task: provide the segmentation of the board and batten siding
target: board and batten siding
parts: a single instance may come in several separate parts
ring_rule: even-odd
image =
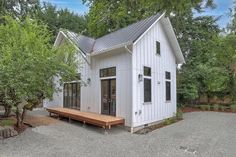
[[[81,111],[86,111],[98,113],[101,113],[101,79],[99,73],[101,69],[112,67],[116,67],[116,77],[115,75],[116,81],[116,116],[125,118],[125,126],[131,126],[131,122],[132,112],[131,113],[132,105],[132,75],[131,66],[132,58],[131,54],[127,52],[124,48],[120,48],[100,55],[91,57],[91,65],[83,68],[82,76],[82,80],[87,80],[87,78],[91,78],[91,83],[86,86],[82,86],[81,91]]]
[[[176,112],[176,62],[173,50],[172,49],[162,25],[161,19],[157,22],[142,36],[137,41],[133,46],[132,62],[133,78],[132,95],[133,101],[132,116],[132,127],[142,126],[142,125],[162,120],[173,116]],[[151,68],[152,99],[151,103],[144,103],[144,81],[139,82],[138,77],[139,73],[143,75],[143,69],[144,65]],[[171,72],[171,101],[166,102],[165,97],[165,71]],[[159,41],[161,46],[161,55],[156,54],[156,41]]]

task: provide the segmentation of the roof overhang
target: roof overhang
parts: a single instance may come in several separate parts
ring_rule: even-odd
[[[175,54],[177,64],[181,64],[185,63],[185,60],[182,52],[177,39],[175,34],[171,23],[169,19],[170,18],[162,18],[162,21],[163,27],[168,37],[168,39],[174,52],[174,56]]]
[[[81,55],[85,60],[89,65],[90,63],[85,54],[81,49],[77,46],[76,45],[73,41],[73,40],[70,39],[69,36],[67,36],[65,32],[61,31],[59,31],[59,32],[54,43],[55,48],[56,47],[60,46],[62,41],[63,41],[63,38],[67,39],[67,41],[69,41]]]
[[[123,43],[119,45],[117,45],[113,47],[103,50],[99,51],[95,51],[88,55],[93,56],[95,56],[108,52],[119,48],[126,47],[133,44],[132,42],[126,42],[128,43]]]

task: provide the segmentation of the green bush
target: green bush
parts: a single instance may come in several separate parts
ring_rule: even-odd
[[[205,105],[199,105],[199,107],[201,110],[205,110]]]
[[[234,104],[230,106],[231,111],[236,112],[236,105]]]
[[[170,118],[166,119],[165,118],[164,124],[167,125],[171,124],[171,122]]]
[[[2,119],[4,120],[0,120],[0,126],[11,126],[15,124],[15,121],[12,119]]]
[[[219,109],[219,105],[218,104],[214,104],[213,106],[213,110],[216,111],[220,110]]]
[[[176,115],[177,120],[179,120],[183,119],[183,113],[181,109],[178,109]]]
[[[225,106],[221,105],[219,107],[220,112],[221,111],[225,111]]]
[[[210,111],[211,110],[211,106],[209,105],[201,105],[199,106],[201,110],[206,111]]]

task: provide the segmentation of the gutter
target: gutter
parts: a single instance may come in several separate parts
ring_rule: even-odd
[[[93,52],[90,54],[88,55],[90,56],[94,56],[102,54],[107,52],[118,48],[127,47],[128,45],[132,45],[134,43],[132,42],[125,42],[127,43],[123,43],[112,47],[107,49]],[[128,51],[130,52],[129,48]]]

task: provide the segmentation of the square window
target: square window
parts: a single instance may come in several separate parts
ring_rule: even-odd
[[[151,68],[149,67],[145,67],[144,65],[144,76],[151,76]]]
[[[165,79],[171,80],[169,79],[171,79],[171,75],[170,72],[165,72]]]

